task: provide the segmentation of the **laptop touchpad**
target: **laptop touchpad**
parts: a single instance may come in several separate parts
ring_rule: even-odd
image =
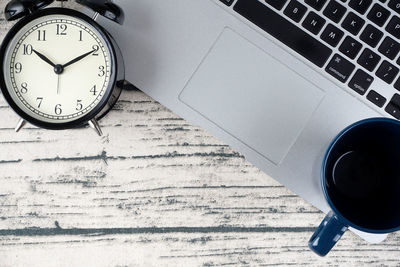
[[[298,137],[324,96],[323,91],[230,29],[226,28],[223,32],[180,95],[180,100],[246,145],[277,165],[281,163]]]

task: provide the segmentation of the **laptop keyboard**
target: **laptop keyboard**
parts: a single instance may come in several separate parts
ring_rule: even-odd
[[[395,118],[400,119],[400,93],[394,93],[400,90],[400,54],[400,0],[276,0],[218,0],[233,9],[237,13],[256,25],[318,67],[324,69],[326,73],[347,86],[378,107],[383,109]],[[393,92],[388,99],[377,91],[370,88],[376,78],[393,87]]]

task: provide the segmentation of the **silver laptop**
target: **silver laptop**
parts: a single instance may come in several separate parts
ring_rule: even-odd
[[[394,97],[400,90],[399,68],[400,6],[397,0],[343,0],[339,1],[319,0],[115,0],[126,12],[126,22],[122,28],[100,18],[100,22],[114,35],[120,45],[125,57],[127,80],[193,124],[199,125],[244,155],[252,163],[324,212],[329,211],[320,187],[320,171],[324,153],[332,139],[344,128],[354,122],[365,118],[381,116],[400,118],[400,105]],[[386,236],[357,233],[370,242],[382,241]]]

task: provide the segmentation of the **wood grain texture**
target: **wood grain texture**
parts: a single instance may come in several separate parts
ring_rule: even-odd
[[[399,234],[391,234],[383,244],[368,244],[348,231],[329,257],[321,258],[308,251],[307,242],[323,214],[249,163],[239,154],[200,128],[192,126],[140,91],[125,91],[114,109],[101,123],[105,136],[100,139],[90,128],[58,132],[42,130],[30,125],[17,134],[13,131],[18,118],[1,97],[0,104],[0,238],[0,266],[247,266],[329,265],[334,266],[400,266]],[[0,41],[12,25],[0,18]],[[0,7],[4,7],[6,0],[0,0]]]

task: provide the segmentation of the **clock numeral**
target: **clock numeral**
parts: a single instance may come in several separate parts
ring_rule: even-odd
[[[67,29],[67,25],[65,24],[57,24],[57,33],[55,34],[60,35],[67,35],[66,31]]]
[[[28,91],[27,85],[28,86],[26,82],[25,82],[21,84],[21,90],[19,91],[23,94],[26,94]]]
[[[103,66],[99,66],[100,73],[98,75],[99,77],[103,77],[106,73],[105,71],[105,67]]]
[[[46,41],[46,30],[38,30],[38,41]]]
[[[94,96],[98,95],[97,94],[97,89],[95,84],[93,88],[92,86],[92,90],[91,88],[90,92],[93,93]]]
[[[93,44],[92,49],[95,50],[92,55],[95,56],[99,56],[98,50],[99,52],[99,46],[98,45],[94,45]]]
[[[83,31],[82,30],[78,31],[80,32],[79,35],[79,41],[83,41]]]
[[[61,110],[62,105],[61,104],[57,104],[55,107],[55,114],[57,115],[61,115],[62,113],[62,108]]]
[[[24,44],[23,47],[23,55],[32,55],[33,49],[32,45],[28,44]]]
[[[82,100],[77,100],[77,105],[76,110],[79,111],[83,109],[83,107]]]
[[[16,63],[14,67],[15,69],[15,73],[18,74],[22,72],[22,64],[18,62],[19,63]]]
[[[36,99],[38,102],[38,108],[40,108],[42,104],[43,100],[43,97],[37,97],[37,99]]]

